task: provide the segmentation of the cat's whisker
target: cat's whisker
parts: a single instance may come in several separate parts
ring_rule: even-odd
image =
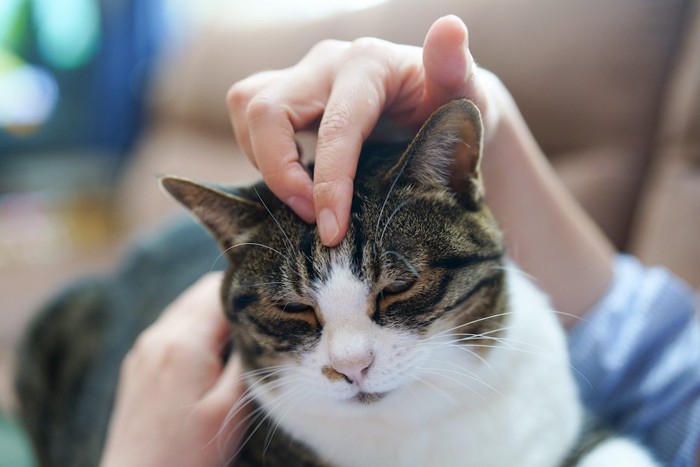
[[[292,253],[295,253],[295,248],[288,235],[272,212],[262,198],[259,193],[256,187],[254,186],[252,187],[256,194],[259,200],[281,232],[285,239],[285,242],[290,253],[289,258],[295,257]]]
[[[268,282],[261,282],[246,284],[242,284],[238,286],[241,289],[251,288],[255,288],[264,286],[277,285],[283,285],[286,283],[282,281],[270,281]]]
[[[276,376],[286,370],[294,368],[294,365],[280,365],[268,367],[260,369],[247,371],[241,374],[238,378],[239,381],[244,381],[247,385],[249,390],[263,383],[268,379]],[[250,380],[261,375],[263,376],[252,381]]]
[[[408,164],[409,158],[405,158],[405,160],[399,169],[390,186],[386,196],[383,202],[378,215],[375,230],[379,232],[379,228],[383,213],[390,198],[398,181],[402,176],[404,171]]]
[[[552,309],[549,311],[553,313],[556,315],[568,317],[576,320],[580,322],[585,322],[589,321],[583,316],[581,316],[574,314],[565,312]]]
[[[488,340],[506,340],[511,338],[503,337],[495,337],[489,334],[499,333],[517,328],[513,326],[499,328],[491,331],[477,334],[454,335],[455,338],[450,341],[456,343],[465,343],[468,345],[469,341]],[[519,343],[518,341],[514,341],[515,343]],[[535,345],[527,343],[529,345]]]
[[[513,345],[501,343],[501,345],[489,344],[470,344],[470,347],[502,350],[508,350],[526,354],[546,358],[553,358],[555,357],[543,351],[538,351],[519,348]]]
[[[487,344],[469,344],[470,347],[477,347],[493,349],[510,350],[516,351],[540,357],[548,358],[550,359],[555,357],[545,350],[547,349],[542,349],[536,346],[532,345],[530,346],[536,348],[539,352],[518,348],[511,345],[507,345],[499,346]],[[576,373],[592,388],[593,386],[590,380],[577,368],[569,362],[567,362],[567,366]]]
[[[449,394],[445,391],[429,381],[421,377],[416,377],[416,381],[420,382],[436,392],[444,398],[449,402],[457,406],[457,404],[454,398]]]
[[[249,432],[246,438],[241,443],[236,452],[232,455],[231,459],[235,458],[264,422],[269,416],[266,409],[261,406],[259,406],[240,420],[232,429],[222,444],[224,446],[228,445],[231,437],[236,433],[240,432],[244,433]],[[271,386],[264,389],[267,391],[271,391],[299,379],[295,377],[287,377],[265,386]],[[243,398],[247,399],[243,405],[235,410],[238,414],[242,408],[251,403],[256,402],[259,395],[247,391],[247,395],[239,397],[239,401]],[[214,439],[220,439],[226,427],[236,415],[228,415]],[[259,419],[256,426],[251,431],[250,428]],[[230,412],[234,412],[233,407]],[[238,401],[234,406],[238,405]],[[299,389],[292,389],[294,391]]]
[[[504,312],[491,315],[460,324],[446,330],[440,332],[424,339],[427,340],[436,339],[455,330],[466,327],[483,322],[489,320],[506,316],[511,315],[515,312]]]
[[[486,340],[490,340],[494,341],[499,342],[506,345],[520,345],[532,348],[532,349],[543,352],[546,352],[546,349],[542,347],[530,342],[526,342],[518,340],[508,337],[496,337],[484,335],[483,338]],[[479,339],[480,336],[474,339],[475,340]]]
[[[445,364],[457,368],[453,370],[446,368],[424,368],[416,367],[417,369],[426,370],[431,370],[440,373],[447,373],[465,377],[483,385],[497,394],[502,397],[503,395],[493,386],[477,376],[477,375],[467,369],[448,361],[433,359],[432,359],[426,361],[433,361],[441,364]],[[452,381],[459,382],[456,378]]]
[[[271,367],[251,371],[243,373],[238,379],[249,383],[247,388],[234,404],[224,420],[221,427],[224,428],[239,413],[248,405],[253,402],[256,395],[254,393],[258,387],[263,386],[265,380],[282,372],[286,367],[290,367],[290,365],[278,365],[276,371],[271,371]],[[251,384],[249,380],[252,377],[260,374],[264,374],[264,377],[258,379]],[[279,386],[269,387],[269,383],[266,389],[271,390],[275,389]],[[285,380],[281,378],[274,383]]]
[[[469,354],[478,360],[490,370],[493,374],[497,373],[493,367],[484,357],[480,355],[476,352],[468,348],[468,346],[461,344],[456,344],[452,341],[439,341],[437,342],[421,342],[419,345],[422,347],[430,349],[433,348],[437,348],[452,347],[465,352]]]
[[[277,401],[274,406],[266,408],[266,410],[262,410],[256,414],[256,415],[249,425],[245,429],[250,432],[247,438],[241,444],[237,452],[234,456],[235,457],[238,453],[252,437],[262,426],[265,421],[271,418],[269,413],[276,409],[289,397],[296,391],[300,391],[302,388],[298,387],[294,389],[281,400]],[[256,419],[260,419],[252,430],[250,430],[250,426],[255,423]]]
[[[210,272],[214,270],[217,262],[230,251],[241,246],[255,246],[270,250],[276,253],[281,257],[286,259],[286,256],[282,254],[279,250],[264,244],[253,242],[242,242],[233,245],[222,251],[214,260],[210,268]]]
[[[266,453],[271,443],[273,438],[279,427],[290,412],[300,403],[308,397],[311,393],[311,391],[306,390],[304,391],[299,391],[290,393],[288,397],[286,398],[285,403],[293,397],[291,396],[297,396],[295,402],[294,400],[280,417],[276,420],[272,429],[268,431],[263,452]]]
[[[484,395],[474,388],[470,386],[465,382],[458,379],[453,376],[445,374],[442,370],[438,369],[418,367],[414,367],[415,369],[423,371],[423,373],[430,375],[436,376],[447,379],[463,387],[472,393],[476,396],[483,401],[487,401]]]
[[[532,355],[543,357],[552,358],[552,355],[547,352],[547,350],[532,343],[519,341],[509,338],[491,338],[509,347],[503,347],[506,349],[515,350],[523,352],[528,352]],[[567,365],[582,378],[592,387],[593,387],[589,379],[577,368],[568,361]],[[534,349],[536,351],[529,351],[525,349],[519,348],[511,344],[520,344]],[[475,347],[478,345],[469,344],[470,346]]]
[[[499,333],[510,330],[516,329],[516,326],[504,326],[480,333],[455,333],[444,335],[437,336],[433,336],[424,340],[426,343],[436,337],[446,338],[444,337],[459,338],[462,340],[468,340],[468,338],[478,339],[479,338],[488,336],[491,334]],[[458,339],[453,339],[452,342],[458,342]]]
[[[419,277],[419,274],[414,265],[403,255],[397,252],[392,250],[388,250],[383,253],[381,257],[392,255],[399,259],[414,276]]]
[[[225,250],[226,252],[238,247],[243,246],[255,246],[270,250],[282,257],[285,258],[285,255],[283,254],[278,250],[274,248],[267,245],[255,242],[242,242],[234,245]]]
[[[530,274],[522,270],[515,266],[511,263],[504,264],[500,264],[492,266],[493,269],[500,270],[527,278],[529,281],[534,282],[536,281],[536,278]]]
[[[242,440],[234,453],[230,455],[230,457],[227,463],[229,463],[240,454],[244,447],[252,438],[259,427],[269,415],[267,413],[262,407],[259,407],[233,428],[226,438],[227,439],[221,441],[221,449],[230,442],[231,438],[235,434],[237,429],[240,429],[242,433],[247,433],[246,437]],[[262,420],[251,430],[251,428],[256,422],[262,416]]]
[[[517,267],[517,266],[505,264],[501,264],[499,265],[494,265],[493,269],[501,270],[515,275],[519,275],[526,278],[531,282],[536,283],[538,282],[536,278],[530,274]],[[585,322],[586,318],[578,315],[556,310],[550,308],[549,312],[553,312],[557,315],[564,316],[580,321]]]
[[[379,238],[379,242],[380,246],[383,242],[383,239],[387,228],[390,224],[394,216],[405,206],[410,202],[415,201],[415,198],[410,198],[400,203],[388,217],[385,223]]]

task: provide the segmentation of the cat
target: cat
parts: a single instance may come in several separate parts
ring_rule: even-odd
[[[187,208],[212,235],[228,261],[220,297],[231,324],[233,358],[240,359],[249,390],[231,410],[231,415],[245,406],[257,407],[239,428],[247,431],[235,465],[384,466],[551,466],[656,465],[649,454],[632,442],[615,436],[584,436],[584,414],[569,363],[564,333],[545,296],[506,257],[502,235],[486,205],[480,170],[483,128],[477,106],[465,98],[445,104],[432,115],[409,144],[366,144],[358,165],[348,234],[335,249],[321,245],[315,226],[304,223],[261,182],[250,187],[231,189],[202,185],[184,178],[166,177],[161,182],[165,190]],[[119,361],[139,333],[175,294],[202,272],[213,253],[189,228],[178,227],[148,247],[142,248],[116,280],[79,286],[50,307],[33,327],[25,343],[18,382],[24,415],[43,465],[97,465],[105,433]],[[179,272],[170,268],[171,256],[178,255]],[[460,160],[460,177],[454,177],[454,161]]]

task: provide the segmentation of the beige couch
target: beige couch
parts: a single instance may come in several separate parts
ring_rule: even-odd
[[[261,69],[285,67],[296,62],[315,42],[325,38],[351,39],[362,36],[375,36],[403,43],[420,44],[430,24],[441,15],[451,13],[462,17],[469,26],[473,52],[480,64],[496,72],[511,90],[542,147],[575,195],[618,247],[635,254],[649,264],[664,264],[696,287],[700,287],[700,55],[700,2],[696,0],[466,0],[392,0],[369,9],[343,13],[329,18],[253,26],[215,20],[204,26],[182,53],[163,62],[153,87],[152,120],[134,155],[134,161],[123,181],[121,209],[134,226],[149,225],[174,205],[156,189],[152,174],[168,172],[217,181],[248,179],[257,176],[235,144],[226,113],[224,97],[228,87],[237,80]]]

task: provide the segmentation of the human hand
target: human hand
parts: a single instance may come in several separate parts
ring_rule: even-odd
[[[395,44],[375,39],[362,39],[352,42],[324,41],[315,46],[297,65],[286,69],[259,73],[235,84],[228,94],[230,115],[237,140],[273,192],[307,222],[317,221],[321,240],[327,246],[338,245],[348,228],[354,177],[361,147],[382,114],[407,128],[416,129],[439,106],[457,97],[467,97],[474,101],[481,111],[485,129],[484,136],[486,146],[500,121],[500,96],[507,92],[495,76],[476,66],[468,48],[468,31],[463,22],[455,16],[447,16],[436,21],[429,30],[422,48]],[[300,163],[294,137],[296,132],[312,127],[320,120],[313,182]]]
[[[229,324],[225,318],[219,300],[220,274],[209,274],[201,279],[186,291],[166,309],[158,320],[141,334],[123,362],[114,410],[102,463],[102,467],[123,466],[215,466],[228,465],[240,442],[241,433],[236,431],[245,413],[237,413],[233,420],[225,419],[243,390],[240,380],[241,369],[235,358],[224,365],[220,356],[229,336]]]

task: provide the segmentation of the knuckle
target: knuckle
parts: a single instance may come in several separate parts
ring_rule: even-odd
[[[283,110],[281,106],[272,99],[266,96],[258,94],[250,100],[245,111],[247,120],[251,122],[263,121],[280,115]]]
[[[226,98],[228,104],[231,110],[244,109],[249,101],[264,88],[266,84],[275,71],[264,71],[252,75],[233,84],[227,91]]]
[[[346,110],[335,109],[326,113],[323,118],[318,131],[317,153],[334,154],[339,148],[341,150],[361,144],[363,137],[360,129],[354,124]]]
[[[319,127],[319,139],[324,139],[344,133],[352,127],[352,123],[347,111],[337,108],[332,109],[328,109],[323,117]]]
[[[325,57],[329,53],[336,53],[339,51],[347,49],[349,46],[348,42],[332,39],[325,39],[320,41],[313,46],[309,52],[309,55],[320,55]]]
[[[314,184],[313,191],[314,200],[329,200],[333,203],[343,196],[348,190],[352,191],[352,186],[353,182],[351,177],[339,173],[337,174],[329,174],[328,178],[319,181]]]
[[[240,109],[245,108],[246,102],[250,99],[251,93],[247,87],[244,82],[238,82],[231,86],[227,91],[226,100],[230,109],[230,110],[234,111]]]
[[[147,328],[136,340],[132,348],[127,355],[127,365],[140,365],[148,367],[162,368],[175,362],[182,361],[190,352],[182,342]]]
[[[140,334],[137,338],[129,353],[132,359],[144,359],[158,352],[158,349],[162,346],[161,339],[150,327]]]
[[[290,176],[294,167],[298,162],[288,160],[274,167],[266,167],[262,174],[264,180],[277,195],[278,192],[280,197],[284,195],[284,188],[287,187]]]
[[[353,41],[350,50],[350,55],[353,57],[376,59],[382,55],[385,48],[386,42],[380,39],[371,37],[361,37]]]
[[[314,184],[313,193],[314,199],[324,198],[325,199],[329,198],[333,198],[333,194],[335,193],[336,189],[333,178],[328,180],[318,181]]]

